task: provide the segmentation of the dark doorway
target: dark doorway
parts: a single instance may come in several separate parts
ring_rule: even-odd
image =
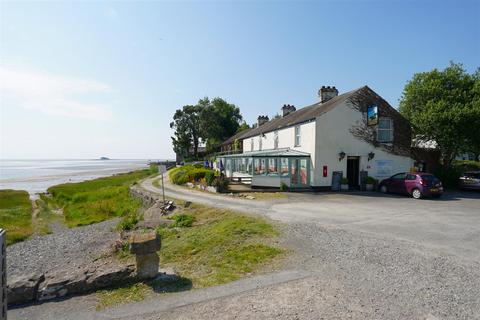
[[[351,188],[359,188],[359,157],[347,157],[347,177],[350,189]]]

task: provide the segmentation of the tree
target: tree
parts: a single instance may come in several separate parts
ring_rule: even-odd
[[[236,132],[237,133],[239,133],[248,129],[250,129],[250,126],[244,121],[243,121],[238,128]]]
[[[198,104],[201,108],[200,121],[201,135],[203,140],[206,141],[206,148],[208,152],[215,151],[221,143],[236,133],[243,118],[241,117],[240,109],[233,104],[231,104],[220,98],[215,98],[211,100],[207,97],[200,100]]]
[[[424,141],[435,141],[441,154],[444,168],[449,168],[456,155],[460,152],[475,148],[479,141],[478,127],[480,129],[480,97],[479,70],[474,74],[469,74],[464,70],[462,65],[451,62],[449,66],[443,70],[435,69],[429,72],[418,73],[406,84],[400,102],[399,110],[411,123],[415,137]]]
[[[190,147],[193,146],[193,154],[196,158],[198,155],[198,146],[200,142],[200,115],[202,108],[198,105],[187,105],[180,109],[176,110],[173,119],[174,121],[170,123],[170,127],[175,130],[174,135],[172,138],[173,147],[175,152],[183,156],[188,156],[189,154]]]

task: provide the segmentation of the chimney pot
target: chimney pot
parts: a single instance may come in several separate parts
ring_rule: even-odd
[[[324,87],[326,86],[322,86],[318,92],[318,94],[320,98],[321,103],[327,102],[329,100],[337,96],[338,96],[338,91],[335,86],[330,87],[330,86]]]
[[[258,127],[269,121],[269,117],[267,116],[265,116],[259,115],[257,119],[257,123]]]
[[[281,110],[282,110],[282,117],[284,117],[291,113],[295,112],[296,110],[296,108],[292,105],[288,104],[284,104],[284,105]]]

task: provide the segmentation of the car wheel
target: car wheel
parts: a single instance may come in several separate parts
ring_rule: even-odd
[[[386,185],[382,185],[380,188],[380,191],[383,193],[387,193],[388,191],[388,189]]]
[[[419,199],[423,196],[422,195],[420,190],[416,188],[416,189],[413,190],[412,193],[413,198],[418,199]]]

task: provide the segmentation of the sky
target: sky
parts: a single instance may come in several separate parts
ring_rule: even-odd
[[[387,100],[392,106],[397,107],[404,86],[414,73],[445,67],[452,61],[463,63],[468,72],[474,72],[480,65],[480,1],[222,1],[210,2],[194,1],[161,2],[147,1],[29,2],[0,0],[0,159],[89,159],[103,156],[127,159],[157,159],[174,158],[171,144],[169,124],[176,109],[195,103],[202,97],[221,97],[238,106],[248,124],[255,123],[258,115],[275,115],[283,104],[292,104],[299,108],[318,101],[317,91],[323,85],[336,86],[340,93],[367,85]]]

